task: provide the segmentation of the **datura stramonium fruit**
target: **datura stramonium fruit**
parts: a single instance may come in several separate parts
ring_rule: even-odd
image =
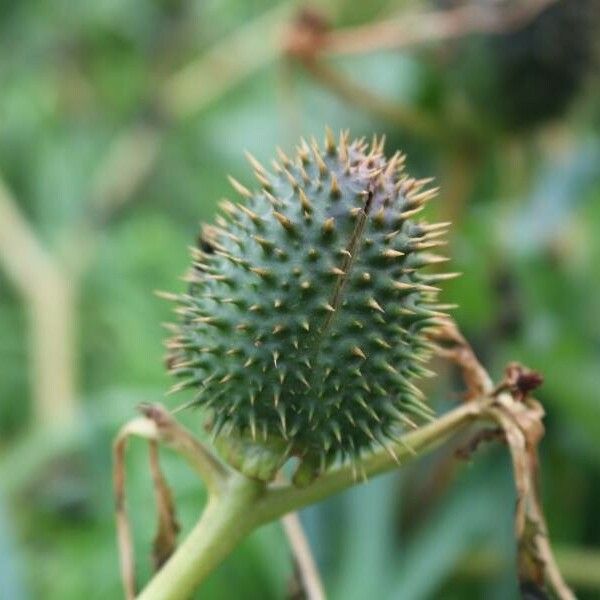
[[[207,425],[223,458],[246,475],[270,481],[285,461],[293,456],[300,460],[293,480],[300,486],[315,478],[337,459],[357,464],[361,456],[379,445],[394,454],[391,442],[417,421],[433,416],[414,380],[431,373],[422,366],[432,351],[425,335],[447,308],[436,303],[437,283],[453,275],[423,272],[423,268],[447,260],[429,251],[442,243],[447,223],[427,224],[415,218],[436,191],[427,187],[431,180],[417,180],[404,173],[404,156],[398,152],[388,160],[383,153],[383,140],[349,142],[346,132],[337,141],[328,130],[323,148],[302,141],[293,160],[280,151],[270,171],[248,156],[260,186],[252,191],[232,179],[232,185],[242,198],[239,203],[224,201],[215,225],[204,226],[198,246],[192,250],[193,267],[188,275],[189,291],[175,297],[179,318],[174,337],[168,342],[170,371],[181,380],[173,390],[192,388],[196,395],[190,403],[207,409]]]

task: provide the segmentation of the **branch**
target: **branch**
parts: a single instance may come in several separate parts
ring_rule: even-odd
[[[254,506],[264,492],[265,484],[250,479],[240,474],[233,473],[228,480],[223,495],[210,499],[202,516],[180,547],[140,593],[138,600],[188,600],[198,586],[234,549],[256,526],[253,516]]]
[[[306,600],[325,600],[326,597],[318,569],[312,554],[308,540],[304,532],[298,513],[294,512],[287,515],[282,518],[282,523],[287,539],[292,551],[301,589]]]
[[[312,58],[302,58],[301,63],[307,72],[317,81],[337,95],[342,100],[363,110],[422,136],[435,136],[438,130],[437,122],[419,110],[381,97],[353,81],[340,72],[323,61]]]
[[[33,391],[33,412],[38,423],[43,426],[55,425],[70,426],[76,421],[77,405],[74,366],[74,334],[73,330],[75,295],[72,282],[61,266],[42,245],[34,231],[20,211],[16,200],[0,178],[0,260],[9,278],[23,297],[29,313],[29,330],[32,367],[31,379]]]
[[[320,49],[324,53],[330,55],[361,54],[383,50],[394,50],[436,42],[441,42],[461,38],[474,33],[500,34],[516,30],[534,19],[557,0],[528,0],[505,6],[473,2],[451,9],[418,14],[407,15],[402,18],[328,32],[323,38]]]
[[[472,33],[501,33],[515,30],[532,20],[556,0],[530,0],[517,5],[502,8],[473,3],[447,10],[407,15],[400,19],[379,22],[344,29],[330,30],[328,23],[318,12],[304,9],[293,21],[282,48],[286,55],[296,59],[313,78],[346,102],[416,133],[421,136],[434,137],[444,135],[444,129],[454,129],[457,124],[449,123],[440,124],[439,120],[414,107],[409,107],[381,97],[353,81],[325,62],[323,58],[330,56],[365,53],[382,50],[395,50],[411,46],[460,38]],[[474,135],[480,134],[470,121],[462,124],[461,129]]]
[[[430,337],[436,345],[436,354],[456,364],[460,369],[467,389],[465,399],[469,400],[491,394],[494,389],[493,382],[486,369],[482,366],[469,343],[452,320],[444,319],[442,323],[430,333]]]
[[[32,229],[20,211],[17,202],[2,180],[0,178],[0,255],[4,268],[18,290],[29,300],[36,298],[39,293],[38,278],[48,272],[57,278],[59,269],[52,258],[45,250]]]
[[[201,519],[184,542],[149,583],[140,596],[141,600],[184,600],[235,547],[253,529],[346,489],[357,483],[358,475],[364,479],[393,469],[429,452],[473,423],[493,422],[500,426],[502,432],[494,431],[494,438],[501,432],[509,447],[513,463],[517,497],[515,528],[518,545],[519,580],[523,594],[531,590],[542,593],[546,583],[560,600],[574,600],[574,596],[562,578],[548,540],[548,531],[539,496],[537,447],[543,435],[543,408],[528,395],[543,381],[538,374],[513,363],[508,366],[504,380],[495,388],[467,342],[454,325],[449,322],[443,325],[433,335],[453,344],[447,356],[461,366],[469,389],[468,401],[432,422],[365,456],[357,466],[346,464],[326,472],[306,487],[298,488],[286,483],[264,484],[232,471],[223,475],[219,493],[212,495]],[[158,436],[158,431],[181,429],[161,407],[146,407],[146,420],[135,420],[130,425],[136,434],[173,443],[171,435]],[[119,537],[123,548],[122,565],[126,585],[131,585],[133,562],[128,553],[132,540],[123,510],[123,475],[115,468]],[[302,559],[307,582],[314,587],[315,598],[319,598],[322,591],[305,541],[295,522],[287,518],[286,522],[297,556]],[[115,458],[122,465],[124,431],[115,445]],[[487,390],[486,396],[474,397],[476,390]],[[185,438],[192,435],[183,430]]]
[[[275,484],[268,488],[263,483],[249,479],[240,474],[232,474],[226,482],[222,495],[210,501],[201,519],[184,542],[143,590],[138,600],[184,600],[248,533],[259,526],[350,487],[356,483],[356,471],[350,466],[342,466],[319,477],[315,482],[304,488]],[[488,406],[490,399],[482,399],[480,404],[474,402],[460,406],[434,422],[404,436],[392,447],[374,453],[365,458],[360,469],[364,478],[397,468],[398,462],[407,463],[433,449],[454,433],[461,430],[481,415],[482,408]]]
[[[466,450],[467,453],[474,451],[484,437],[496,438],[500,435],[507,443],[512,457],[517,497],[517,505],[515,513],[515,530],[518,546],[519,579],[523,590],[532,585],[541,590],[547,581],[559,600],[574,600],[574,595],[564,581],[549,543],[548,530],[539,493],[539,470],[538,447],[544,433],[543,420],[544,412],[540,404],[528,395],[544,381],[539,374],[512,362],[507,367],[504,380],[495,388],[489,375],[477,358],[472,348],[452,320],[448,319],[430,334],[432,339],[437,345],[438,354],[457,364],[461,370],[467,389],[466,400],[471,402],[482,393],[496,397],[497,401],[483,412],[500,426],[500,430],[485,430],[474,437]]]
[[[513,417],[505,412],[494,408],[490,413],[504,429],[512,460],[517,491],[517,506],[515,514],[515,527],[518,544],[518,557],[519,577],[522,590],[528,589],[533,586],[537,590],[542,590],[547,582],[560,600],[575,600],[575,596],[564,581],[549,543],[548,530],[537,487],[538,471],[538,462],[537,445],[543,433],[540,420],[531,418],[530,411],[538,412],[541,416],[543,412],[540,405],[530,400],[528,408],[515,412]],[[516,410],[511,406],[511,412]]]
[[[214,45],[198,59],[190,63],[168,79],[162,86],[158,98],[158,107],[171,118],[183,119],[205,107],[279,56],[279,38],[283,25],[287,22],[295,7],[295,3],[287,1],[279,5],[243,26]]]
[[[498,388],[498,403],[489,409],[489,414],[503,428],[512,458],[517,494],[517,505],[515,513],[515,531],[518,543],[518,556],[519,578],[523,590],[533,588],[541,591],[547,583],[559,600],[575,600],[575,596],[563,579],[549,542],[548,529],[539,492],[539,469],[538,446],[544,434],[542,420],[545,412],[540,404],[529,396],[530,391],[542,383],[542,379],[538,374],[528,370],[515,363],[511,363],[507,368],[505,378]]]
[[[437,122],[418,109],[405,106],[381,97],[353,81],[321,59],[323,49],[327,47],[328,36],[331,35],[328,24],[317,12],[305,9],[299,13],[291,24],[282,46],[283,54],[296,60],[313,78],[334,93],[344,101],[367,111],[379,117],[424,136],[436,135],[438,131]]]
[[[395,443],[368,455],[360,462],[360,476],[363,480],[397,468],[435,449],[449,437],[474,422],[483,413],[483,408],[494,400],[483,398],[476,402],[466,404],[456,408],[428,424],[404,435]],[[291,511],[300,509],[344,490],[357,483],[358,474],[354,465],[346,464],[323,474],[312,483],[302,488],[297,488],[292,485],[273,485],[255,508],[255,516],[260,524],[271,521]]]
[[[294,512],[284,516],[281,521],[289,545],[294,559],[294,574],[289,586],[294,588],[289,597],[296,597],[299,592],[308,600],[325,600],[325,594],[323,584],[307,538],[300,519],[298,513]],[[276,479],[285,485],[288,481],[280,472]]]

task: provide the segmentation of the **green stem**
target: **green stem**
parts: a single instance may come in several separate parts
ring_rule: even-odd
[[[137,600],[187,600],[197,587],[255,526],[250,517],[253,505],[264,490],[264,485],[237,474],[231,476],[222,496],[211,498],[200,520],[183,543],[139,595]]]
[[[228,476],[221,493],[212,496],[201,519],[183,543],[141,593],[137,600],[183,600],[189,597],[196,588],[229,553],[256,527],[276,519],[287,513],[316,502],[350,487],[356,483],[356,471],[346,464],[323,475],[313,483],[303,488],[274,484],[268,488],[263,484],[236,473]],[[472,422],[483,417],[492,400],[482,399],[460,406],[431,423],[408,434],[388,449],[375,452],[364,459],[360,465],[360,473],[366,477],[378,475],[421,456],[437,447],[451,435],[461,430]]]
[[[405,435],[390,448],[396,460],[388,450],[379,450],[366,457],[359,465],[359,475],[366,477],[375,476],[403,465],[433,450],[445,441],[448,437],[483,415],[491,402],[488,398],[481,401],[475,401],[462,405],[430,423]],[[260,498],[253,510],[255,517],[260,525],[278,518],[287,513],[317,502],[346,489],[357,483],[356,470],[352,465],[345,465],[323,475],[306,487],[299,488],[289,485],[272,486],[265,495]]]

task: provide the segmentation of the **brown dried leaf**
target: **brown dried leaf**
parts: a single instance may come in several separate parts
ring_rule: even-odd
[[[152,440],[156,435],[156,428],[155,424],[146,419],[138,418],[130,421],[121,429],[116,438],[113,447],[113,482],[115,498],[115,512],[121,575],[126,600],[134,600],[136,593],[135,564],[134,547],[130,521],[127,514],[125,502],[126,498],[125,479],[125,455],[128,438],[134,434]]]
[[[437,354],[453,362],[460,368],[467,389],[464,400],[471,400],[490,394],[493,389],[493,384],[489,375],[477,358],[471,346],[461,333],[454,322],[446,318],[443,323],[430,334],[430,338],[437,346]]]
[[[176,516],[175,507],[171,491],[164,477],[160,467],[157,441],[149,441],[149,449],[150,467],[152,475],[157,508],[158,528],[153,541],[152,560],[155,570],[158,571],[175,550],[177,537],[180,529]]]
[[[575,600],[575,597],[564,581],[557,565],[549,543],[546,522],[538,491],[539,468],[538,447],[544,433],[543,421],[544,411],[541,405],[526,393],[522,394],[506,381],[498,389],[509,389],[516,392],[514,396],[507,392],[499,393],[496,404],[490,411],[490,415],[504,430],[512,458],[517,496],[517,502],[515,514],[515,530],[518,547],[518,565],[519,581],[523,597],[531,597],[544,598],[544,589],[547,584],[559,600]],[[521,367],[518,373],[511,364],[511,373],[506,375],[517,375],[515,382],[519,380],[519,372],[528,372]],[[532,590],[536,590],[537,596],[532,596]]]

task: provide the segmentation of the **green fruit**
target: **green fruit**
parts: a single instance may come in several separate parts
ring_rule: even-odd
[[[425,333],[441,315],[434,285],[450,275],[422,273],[422,268],[446,260],[427,251],[438,244],[447,224],[427,225],[413,219],[437,190],[423,190],[428,181],[411,179],[403,170],[404,156],[397,153],[388,161],[383,154],[383,142],[374,141],[370,148],[361,140],[349,143],[344,133],[337,144],[329,131],[323,151],[303,141],[293,162],[281,152],[270,173],[250,156],[260,188],[252,192],[233,180],[233,186],[244,199],[239,205],[225,200],[215,226],[204,226],[199,247],[194,249],[188,292],[176,297],[180,319],[174,338],[169,343],[171,372],[182,380],[174,389],[192,388],[196,393],[191,403],[208,409],[208,424],[225,459],[249,476],[269,481],[291,455],[301,459],[295,482],[307,483],[337,459],[353,461],[379,444],[393,452],[389,444],[416,420],[432,416],[413,380],[429,373],[423,366],[431,351]]]

